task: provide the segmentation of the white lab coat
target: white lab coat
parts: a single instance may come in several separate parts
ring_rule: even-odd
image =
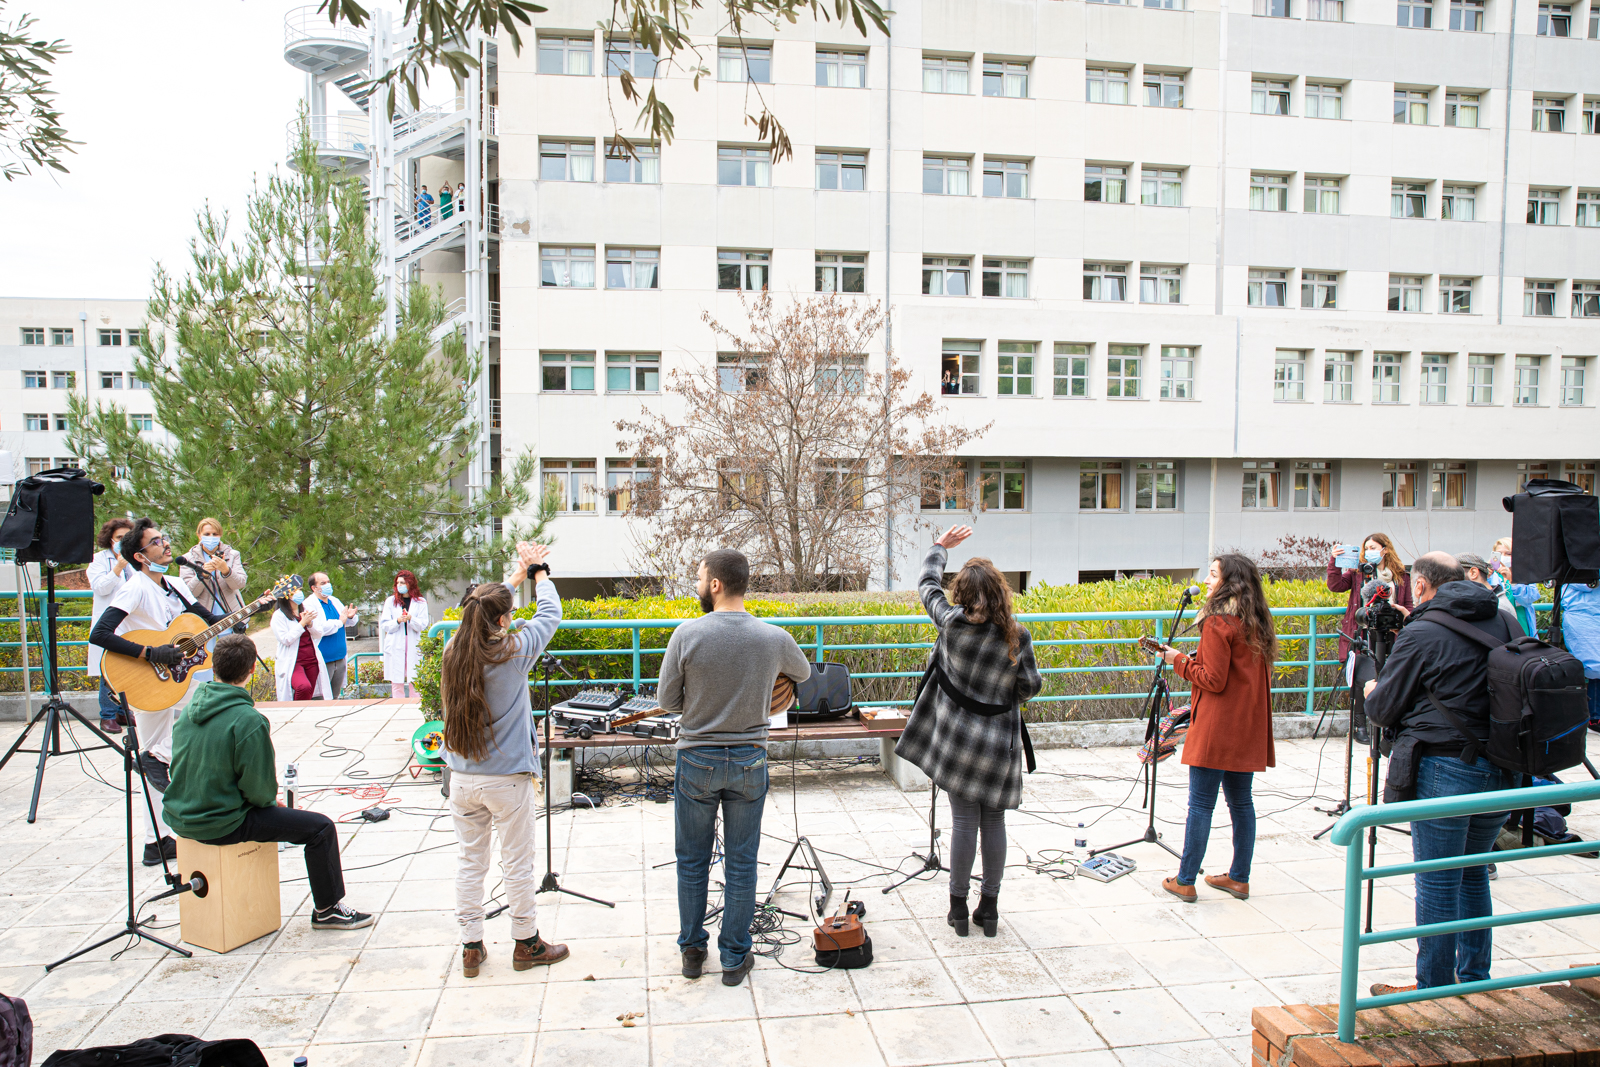
[[[271,627],[278,642],[278,651],[275,663],[275,678],[278,701],[290,701],[294,700],[292,678],[299,653],[300,637],[306,630],[297,619],[291,619],[284,614],[280,606],[275,605],[272,612]],[[319,646],[320,640],[340,627],[339,621],[322,617],[320,605],[316,605],[318,617],[309,629],[319,669],[313,699],[331,700],[331,689],[325,661]]]
[[[132,565],[125,564],[120,575],[115,573],[114,566],[119,556],[107,549],[98,552],[87,567],[87,579],[93,594],[92,612],[90,626],[91,630],[115,595],[136,571]],[[94,645],[88,646],[87,673],[91,678],[100,676],[104,650]]]
[[[409,685],[414,680],[420,655],[420,641],[429,626],[429,612],[427,602],[419,598],[412,598],[409,605],[410,621],[402,625],[399,618],[401,611],[392,594],[384,599],[380,617],[380,650],[383,656],[385,680]]]

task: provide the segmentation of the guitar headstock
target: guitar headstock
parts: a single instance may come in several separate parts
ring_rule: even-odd
[[[1138,638],[1138,644],[1141,649],[1146,652],[1153,655],[1159,655],[1163,650],[1162,644],[1153,637],[1147,635],[1143,635]]]
[[[279,577],[271,587],[270,594],[274,599],[284,599],[289,597],[293,591],[303,588],[304,583],[302,577],[297,574],[286,574]]]

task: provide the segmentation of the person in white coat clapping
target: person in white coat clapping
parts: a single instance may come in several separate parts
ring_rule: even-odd
[[[422,598],[414,573],[402,569],[395,576],[392,596],[384,599],[380,617],[380,650],[383,656],[385,676],[392,684],[392,696],[408,698],[416,695],[413,684],[420,657],[420,641],[430,623],[428,603]]]
[[[132,573],[120,553],[121,537],[134,526],[130,519],[118,517],[104,523],[97,538],[98,551],[88,566],[86,576],[93,594],[91,628]],[[112,735],[120,733],[123,727],[118,721],[119,701],[101,675],[101,665],[104,653],[100,647],[90,644],[87,655],[87,676],[101,678],[99,692],[100,724],[101,730]]]
[[[321,639],[343,625],[337,620],[326,618],[319,606],[306,604],[305,592],[296,589],[290,598],[280,599],[270,623],[279,646],[275,664],[277,700],[330,700],[331,692],[327,668],[318,645]]]

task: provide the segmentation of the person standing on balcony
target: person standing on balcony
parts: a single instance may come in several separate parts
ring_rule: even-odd
[[[422,598],[415,575],[409,570],[401,570],[395,575],[392,596],[384,600],[380,616],[380,650],[383,655],[385,678],[392,683],[392,696],[408,698],[415,696],[413,683],[420,658],[420,641],[429,624],[429,609],[426,600]]]
[[[237,550],[223,543],[220,522],[208,516],[199,521],[196,532],[197,543],[183,554],[185,558],[201,564],[198,570],[188,566],[180,566],[179,576],[197,602],[218,616],[235,612],[243,605],[242,591],[247,581],[247,573]],[[242,628],[236,628],[235,632],[243,632]]]
[[[1239,553],[1226,553],[1211,561],[1206,582],[1208,594],[1196,620],[1200,630],[1200,645],[1192,656],[1164,646],[1161,657],[1192,686],[1193,711],[1180,762],[1189,766],[1189,807],[1178,874],[1163,881],[1164,890],[1186,902],[1197,901],[1195,882],[1207,849],[1218,791],[1224,792],[1232,823],[1233,857],[1227,875],[1206,875],[1206,884],[1241,900],[1247,899],[1256,833],[1256,816],[1252,795],[1253,775],[1276,765],[1270,702],[1271,671],[1277,650],[1273,621],[1256,564]]]
[[[1375,676],[1375,666],[1367,655],[1350,656],[1351,639],[1357,632],[1355,613],[1362,604],[1361,592],[1367,580],[1359,568],[1342,569],[1337,565],[1337,551],[1328,563],[1326,585],[1331,592],[1349,591],[1346,611],[1340,630],[1339,659],[1346,672],[1346,683],[1352,694],[1351,726],[1360,745],[1370,743],[1363,701],[1359,695],[1360,683]],[[1394,603],[1405,615],[1413,608],[1410,581],[1391,539],[1383,533],[1372,533],[1363,543],[1360,561],[1388,571],[1395,590]]]
[[[1020,807],[1024,755],[1033,756],[1020,708],[1043,688],[1027,630],[1015,621],[1009,584],[988,559],[970,558],[951,581],[948,598],[942,586],[948,552],[972,535],[972,527],[958,524],[935,540],[923,562],[918,588],[925,610],[938,628],[938,637],[911,713],[894,752],[921,769],[947,794],[952,820],[948,923],[960,937],[969,931],[968,898],[971,872],[981,844],[983,874],[979,902],[969,917],[991,938],[997,934],[998,898],[1007,847],[1004,811]]]
[[[424,229],[432,227],[432,209],[435,199],[425,186],[419,185],[415,200],[417,224]]]
[[[459,213],[466,210],[465,201],[465,193],[464,182],[458,182],[455,193],[455,210]]]
[[[453,195],[451,187],[447,181],[446,183],[441,184],[438,195],[438,202],[441,221],[449,220],[453,215],[452,202]]]
[[[107,521],[102,527],[97,538],[98,552],[88,566],[86,576],[93,594],[91,630],[113,598],[133,573],[120,553],[120,539],[134,526],[131,520],[119,517]],[[108,734],[119,734],[123,728],[117,718],[120,708],[118,698],[101,675],[104,650],[91,642],[87,654],[87,676],[100,678],[99,696],[100,728]]]

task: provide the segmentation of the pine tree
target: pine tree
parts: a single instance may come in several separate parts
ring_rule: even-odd
[[[370,233],[363,181],[321,166],[304,134],[292,174],[274,173],[251,194],[243,240],[230,241],[228,216],[200,211],[187,275],[178,278],[158,265],[134,374],[148,386],[156,430],[140,432],[120,406],[89,408],[79,399],[70,412],[71,441],[93,476],[107,484],[102,512],[149,515],[164,524],[181,552],[200,517],[215,515],[262,585],[278,572],[327,571],[337,587],[356,593],[387,589],[394,569],[411,568],[425,588],[471,576],[498,577],[506,538],[538,536],[549,512],[539,507],[533,529],[507,527],[499,538],[485,533],[498,518],[527,510],[535,460],[529,453],[516,458],[501,478],[469,499],[465,487],[479,428],[468,406],[481,366],[458,330],[432,337],[447,317],[442,298],[420,283],[410,286],[394,337],[386,336],[379,251]]]

